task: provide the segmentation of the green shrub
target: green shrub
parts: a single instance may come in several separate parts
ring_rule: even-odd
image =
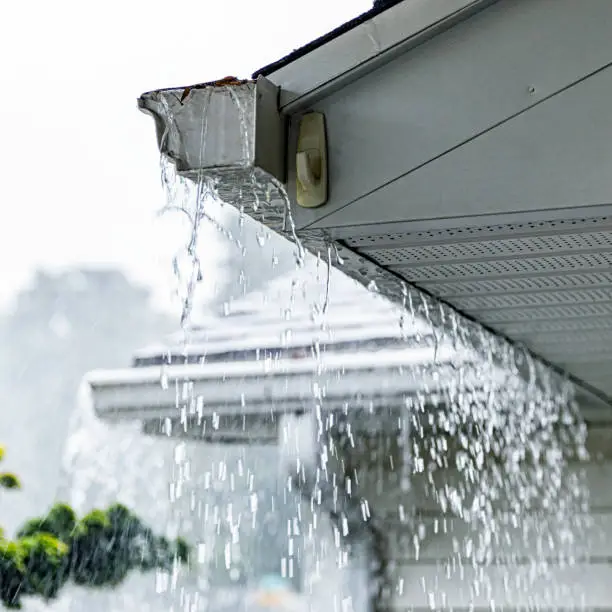
[[[116,503],[105,510],[94,510],[80,519],[68,504],[59,503],[54,505],[46,516],[28,520],[17,533],[17,539],[13,541],[4,538],[0,529],[0,604],[9,609],[20,609],[23,597],[34,596],[49,600],[56,598],[64,585],[70,581],[78,585],[92,588],[117,587],[132,570],[149,571],[155,569],[170,570],[175,563],[188,563],[190,550],[188,544],[180,538],[173,542],[156,534],[125,506]],[[7,489],[19,488],[19,480],[11,474],[0,473],[0,487]],[[0,446],[0,462],[4,457],[4,449]]]

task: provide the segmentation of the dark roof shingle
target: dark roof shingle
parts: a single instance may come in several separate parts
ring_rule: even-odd
[[[266,76],[302,57],[358,26],[391,7],[403,1],[404,0],[375,0],[372,9],[345,23],[326,34],[295,50],[283,58],[254,72],[252,76],[255,80],[258,76]]]

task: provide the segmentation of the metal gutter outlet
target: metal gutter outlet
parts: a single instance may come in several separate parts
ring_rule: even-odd
[[[157,90],[143,94],[138,101],[139,109],[154,117],[159,150],[174,163],[178,174],[195,179],[203,173],[210,175],[216,173],[227,175],[249,171],[284,183],[285,176],[285,136],[284,121],[279,111],[279,88],[262,76],[255,80],[241,81],[232,77],[218,81],[185,87]]]

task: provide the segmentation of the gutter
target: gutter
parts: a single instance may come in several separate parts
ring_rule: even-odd
[[[319,360],[314,358],[199,365],[159,366],[90,372],[85,379],[95,412],[100,418],[108,420],[126,419],[131,420],[179,417],[181,405],[202,416],[219,415],[267,415],[308,412],[317,401],[329,409],[371,410],[375,406],[385,409],[394,406],[405,406],[406,398],[425,393],[435,395],[458,389],[464,392],[473,392],[490,387],[507,388],[516,377],[500,369],[491,368],[491,372],[486,372],[474,353],[447,345],[430,347],[357,354],[323,354]]]

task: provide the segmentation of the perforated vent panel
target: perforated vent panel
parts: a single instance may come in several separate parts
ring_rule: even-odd
[[[546,275],[503,278],[487,280],[473,280],[443,283],[445,282],[431,283],[432,286],[437,285],[437,290],[447,296],[460,295],[484,295],[494,293],[506,294],[516,292],[534,292],[566,288],[570,289],[587,288],[595,288],[603,285],[612,284],[612,272],[592,273],[585,272],[573,274],[555,275]],[[430,282],[422,282],[421,286],[425,288],[430,287]]]
[[[437,261],[441,259],[459,259],[464,261],[488,259],[503,257],[546,255],[565,253],[587,253],[608,248],[612,245],[612,236],[605,232],[595,232],[566,236],[549,236],[526,238],[507,239],[433,245],[424,245],[416,247],[395,247],[391,255],[386,249],[372,249],[372,256],[384,263],[388,262],[389,255],[395,265],[410,265],[414,262],[431,261]]]
[[[349,247],[445,301],[494,329],[526,345],[538,354],[612,397],[612,217],[597,217],[479,226],[362,236],[356,236],[345,241]]]
[[[408,236],[411,244],[439,241],[443,242],[464,239],[471,240],[476,239],[480,240],[501,234],[507,236],[543,232],[562,232],[571,233],[584,230],[589,231],[598,230],[603,226],[612,226],[612,217],[604,216],[569,219],[559,219],[544,221],[531,221],[522,223],[502,224],[435,229],[410,232],[400,232],[371,235],[355,236],[350,242],[355,248],[370,247],[377,247],[384,244],[389,245],[394,242],[404,244]]]
[[[493,257],[479,261],[469,261],[461,262],[458,257],[441,257],[439,261],[455,260],[455,263],[444,263],[436,264],[430,261],[426,263],[416,261],[409,264],[405,261],[393,260],[390,250],[385,250],[385,261],[373,254],[373,259],[383,266],[397,269],[402,275],[411,277],[415,281],[442,280],[462,278],[468,279],[472,278],[511,277],[521,275],[549,275],[561,272],[572,272],[598,270],[608,270],[612,265],[612,252],[575,254],[565,254],[541,257],[533,256],[502,258],[494,259]]]

